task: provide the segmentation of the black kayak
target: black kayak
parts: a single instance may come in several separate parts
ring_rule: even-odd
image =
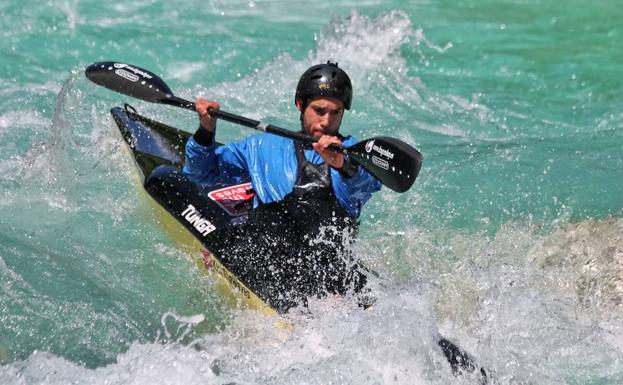
[[[216,288],[237,304],[260,310],[269,315],[282,314],[311,296],[318,296],[323,293],[313,281],[322,276],[318,270],[305,270],[297,273],[307,274],[306,280],[294,279],[290,276],[270,273],[270,265],[259,263],[263,256],[250,253],[242,260],[228,257],[226,247],[235,242],[236,230],[246,223],[253,197],[250,183],[226,186],[212,186],[200,185],[190,181],[182,171],[185,158],[185,145],[191,134],[140,115],[126,103],[125,108],[115,107],[110,111],[135,161],[144,189],[155,204],[157,218],[171,237],[190,252],[201,256],[199,265],[209,271],[216,272],[219,280]],[[446,338],[440,337],[438,344],[455,374],[477,372],[478,384],[490,383],[486,371],[475,363],[472,357]],[[346,286],[336,291],[344,293],[353,288],[357,292],[358,304],[364,308],[370,307],[374,301],[365,294],[366,276],[372,272],[358,262],[337,266],[347,270],[345,275],[351,278],[340,281]],[[317,266],[322,270],[336,269],[335,263]],[[253,274],[249,274],[249,265],[254,267]]]
[[[144,189],[156,204],[158,221],[162,223],[171,237],[195,255],[201,255],[200,266],[218,274],[222,291],[234,301],[270,313],[284,313],[293,307],[305,302],[308,297],[325,295],[329,292],[342,294],[357,290],[360,305],[366,307],[371,303],[369,298],[361,294],[368,271],[362,265],[351,260],[345,263],[320,259],[314,262],[314,267],[280,263],[279,267],[267,259],[281,259],[262,254],[268,249],[260,247],[266,235],[258,234],[252,238],[254,244],[245,249],[247,255],[231,257],[230,248],[237,243],[241,225],[246,224],[253,197],[251,183],[211,186],[193,183],[182,171],[185,157],[185,145],[191,134],[140,115],[133,107],[126,104],[125,108],[115,107],[110,111],[134,159]],[[323,276],[341,277],[336,288],[333,282],[328,292]],[[243,242],[250,243],[248,236]]]

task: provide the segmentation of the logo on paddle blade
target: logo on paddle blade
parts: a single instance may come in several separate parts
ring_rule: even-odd
[[[393,159],[394,158],[394,154],[390,151],[380,146],[373,146],[373,149],[381,155],[389,159]]]
[[[116,71],[115,69],[115,74],[128,80],[132,82],[136,82],[139,80],[139,76],[138,76],[123,69],[117,69]]]
[[[372,141],[367,142],[365,146],[365,150],[367,153],[371,152],[374,146],[374,140],[370,140]]]
[[[372,158],[372,162],[377,166],[385,170],[388,170],[389,168],[389,163],[385,160],[373,155]]]
[[[147,79],[151,79],[154,77],[153,76],[144,71],[140,69],[124,63],[114,63],[112,66],[118,70],[115,73],[119,74],[118,71],[119,70],[125,69],[133,72],[135,74],[130,74],[135,76],[137,75],[141,76]],[[124,72],[129,73],[129,72],[124,70]],[[127,79],[130,80],[132,79]]]
[[[380,155],[385,157],[388,159],[393,159],[395,155],[395,154],[379,145],[375,145],[375,140],[370,140],[372,141],[367,142],[365,146],[365,151],[368,153],[372,152],[373,150],[380,154]]]

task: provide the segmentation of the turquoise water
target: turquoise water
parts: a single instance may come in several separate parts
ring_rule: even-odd
[[[0,341],[0,384],[224,384],[377,383],[420,384],[474,383],[468,375],[455,379],[433,341],[438,331],[460,344],[488,368],[500,384],[618,384],[623,382],[623,81],[623,8],[618,0],[552,2],[544,0],[398,1],[340,1],[323,4],[276,1],[98,2],[90,0],[0,2]],[[425,156],[424,168],[412,190],[402,195],[384,189],[365,207],[357,253],[382,275],[373,287],[380,303],[366,314],[335,298],[311,303],[310,315],[298,311],[290,317],[297,326],[289,335],[274,329],[271,322],[252,312],[231,309],[212,288],[212,278],[199,274],[191,259],[165,237],[138,191],[131,167],[107,110],[128,101],[143,113],[192,132],[198,123],[188,111],[132,100],[90,84],[83,76],[85,66],[95,61],[117,60],[136,64],[161,75],[179,97],[214,97],[229,111],[295,128],[298,118],[292,99],[298,75],[312,63],[334,59],[351,74],[355,89],[353,109],[344,120],[343,131],[361,138],[386,134],[414,144]],[[229,141],[250,134],[250,130],[222,122],[218,140]]]

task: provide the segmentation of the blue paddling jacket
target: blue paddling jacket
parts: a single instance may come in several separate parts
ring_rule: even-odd
[[[186,160],[183,171],[194,183],[215,185],[220,184],[228,185],[240,183],[250,180],[255,194],[254,207],[281,200],[292,191],[297,178],[297,160],[293,140],[270,134],[261,134],[250,136],[236,142],[220,146],[216,145],[214,132],[209,135],[204,130],[202,142],[207,145],[199,144],[194,135],[186,143]],[[359,166],[356,173],[351,177],[347,177],[335,169],[329,168],[333,190],[339,203],[352,218],[358,218],[364,205],[369,199],[372,193],[380,190],[381,182]],[[304,154],[306,159],[313,164],[320,164],[325,161],[314,149],[305,149]],[[345,147],[351,146],[357,142],[351,135],[342,140]]]

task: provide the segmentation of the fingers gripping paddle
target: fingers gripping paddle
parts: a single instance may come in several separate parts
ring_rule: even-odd
[[[362,141],[350,147],[334,146],[329,147],[334,151],[343,153],[359,164],[367,171],[378,179],[387,187],[397,192],[405,192],[412,186],[421,168],[422,156],[419,151],[407,144],[397,139],[388,137],[377,137]],[[115,62],[99,62],[89,65],[85,71],[86,77],[95,83],[117,92],[149,102],[170,105],[195,111],[195,103],[175,96],[166,83],[152,72],[133,65]],[[317,141],[314,137],[275,126],[220,110],[209,109],[210,115],[227,121],[310,144]]]

